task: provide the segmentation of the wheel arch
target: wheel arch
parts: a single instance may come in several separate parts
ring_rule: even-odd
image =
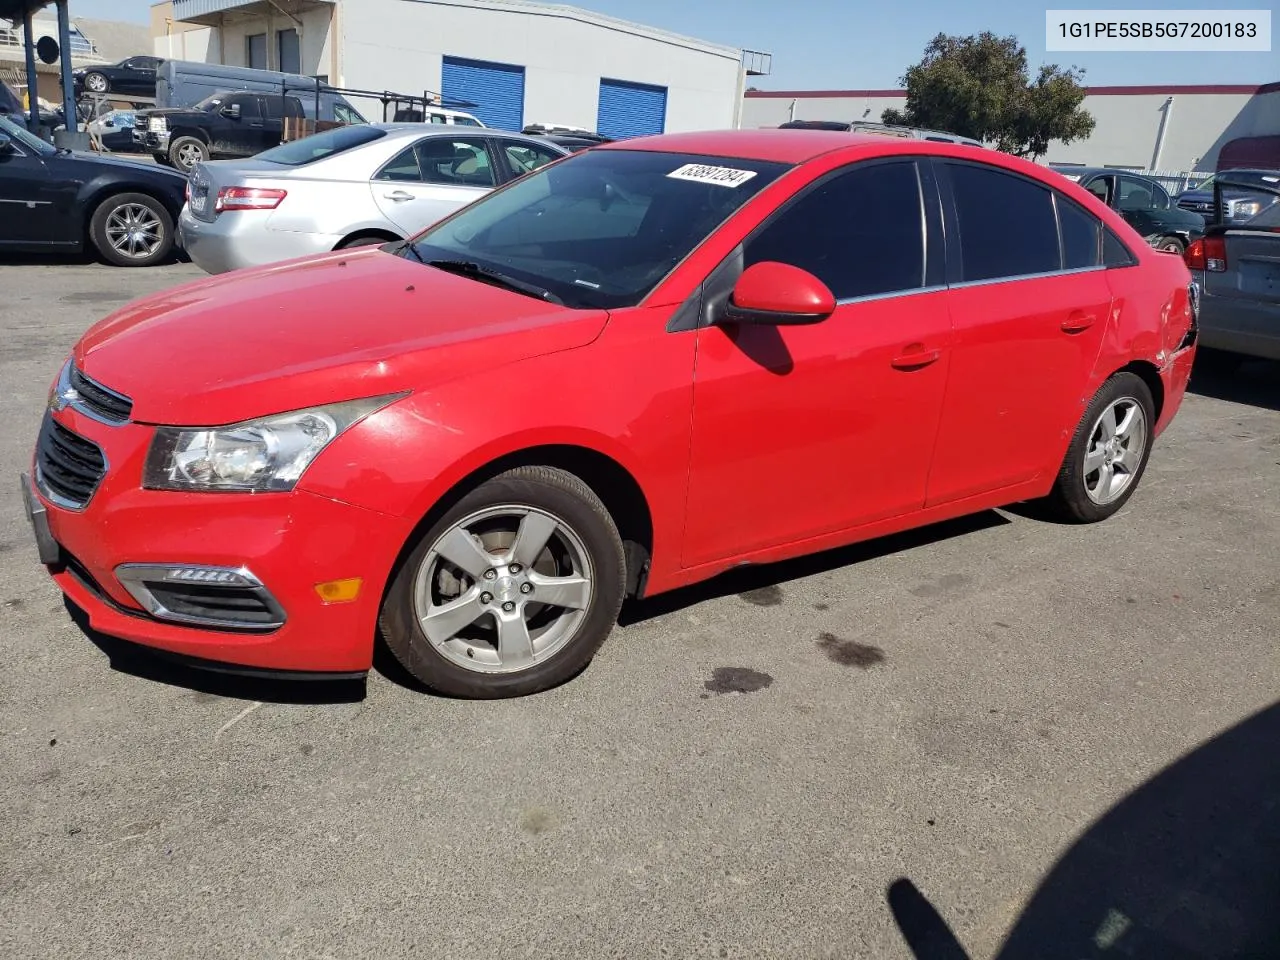
[[[550,443],[523,448],[495,457],[456,480],[432,505],[415,525],[396,558],[392,570],[398,570],[423,534],[462,497],[489,479],[514,468],[535,465],[561,469],[578,477],[600,498],[618,530],[623,543],[626,560],[626,591],[629,596],[643,596],[654,539],[652,511],[644,491],[632,473],[613,457],[589,447],[570,443]],[[388,586],[394,577],[394,572],[388,579]]]
[[[1131,373],[1139,377],[1147,386],[1151,393],[1154,408],[1153,415],[1153,424],[1159,422],[1165,403],[1165,390],[1159,369],[1154,363],[1144,360],[1134,360],[1113,372],[1112,376],[1119,373]]]
[[[405,238],[386,228],[360,228],[347,234],[333,247],[335,251],[347,244],[359,239],[378,238],[386,242],[394,242]]]

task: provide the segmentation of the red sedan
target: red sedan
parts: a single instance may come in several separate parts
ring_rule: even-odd
[[[652,596],[747,563],[767,563],[1019,501],[1044,498],[1066,519],[1088,523],[1112,516],[1135,491],[1156,438],[1179,410],[1195,352],[1197,294],[1182,259],[1155,251],[1097,198],[1044,168],[990,150],[834,132],[769,130],[661,136],[608,145],[558,161],[472,204],[401,247],[344,251],[204,280],[132,303],[89,330],[59,373],[24,486],[42,555],[58,585],[100,631],[223,669],[307,675],[364,675],[380,628],[394,654],[425,685],[456,696],[501,697],[541,691],[575,674],[608,636],[625,595]]]

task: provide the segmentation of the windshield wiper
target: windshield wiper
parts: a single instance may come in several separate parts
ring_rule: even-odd
[[[564,301],[547,289],[518,280],[470,261],[460,260],[432,260],[423,262],[430,266],[502,287],[562,306]]]
[[[426,265],[427,261],[423,258],[422,254],[418,251],[415,244],[410,240],[404,240],[399,247],[400,251],[408,250],[419,263]]]

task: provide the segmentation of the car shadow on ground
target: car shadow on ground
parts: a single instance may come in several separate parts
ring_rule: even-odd
[[[1280,361],[1245,359],[1236,366],[1212,358],[1208,355],[1197,356],[1188,388],[1188,392],[1201,396],[1273,410],[1280,411]]]
[[[792,581],[949,539],[1013,522],[999,512],[990,510],[916,529],[778,563],[737,568],[707,581],[644,600],[630,600],[624,606],[618,622],[624,627],[645,621],[716,598],[736,594],[757,605],[768,606],[781,602],[783,584]]]
[[[86,637],[106,655],[112,670],[149,681],[221,697],[268,703],[317,705],[360,702],[366,697],[366,685],[364,680],[319,680],[279,679],[231,674],[202,669],[168,659],[143,646],[101,633],[91,626],[85,613],[71,601],[64,599],[64,605],[73,620]]]
[[[995,955],[995,960],[1083,960],[1112,957],[1140,960],[1203,960],[1280,957],[1280,724],[1280,701],[1212,739],[1145,782],[1092,824],[1050,870]],[[910,880],[902,877],[888,887],[887,904],[915,960],[968,960],[968,955],[946,922]]]

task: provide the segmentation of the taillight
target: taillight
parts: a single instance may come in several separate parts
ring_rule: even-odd
[[[1185,251],[1184,260],[1189,269],[1200,270],[1211,272],[1225,272],[1227,268],[1225,238],[1220,236],[1197,239]]]
[[[272,210],[279,206],[288,193],[284,189],[241,187],[224,187],[219,190],[215,203],[215,211],[236,210]]]

